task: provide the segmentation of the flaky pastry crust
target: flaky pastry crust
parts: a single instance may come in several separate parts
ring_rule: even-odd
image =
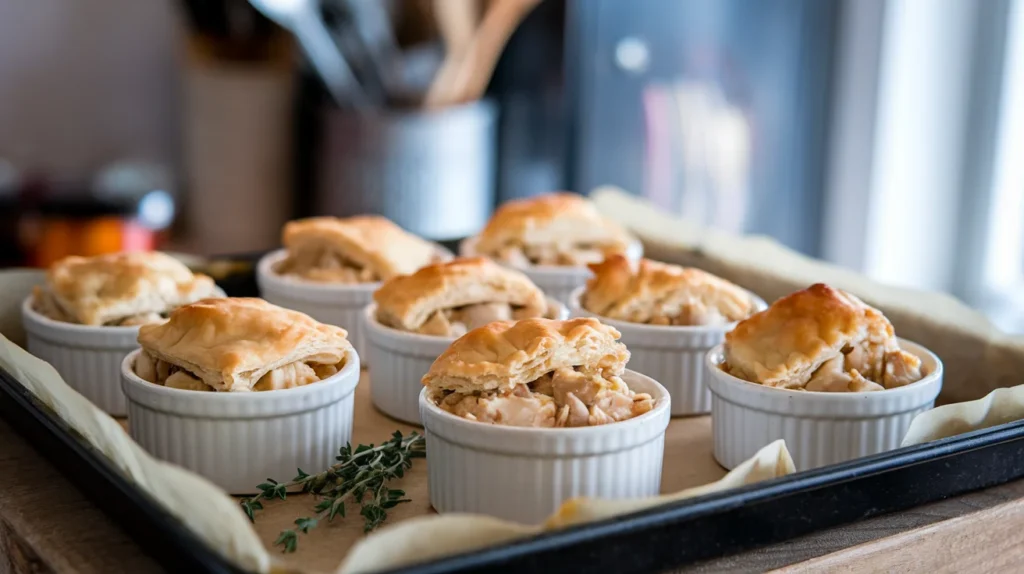
[[[547,305],[543,292],[521,273],[499,265],[485,258],[458,258],[448,262],[433,264],[422,268],[413,274],[398,276],[387,281],[373,294],[377,307],[377,318],[382,324],[407,331],[418,331],[436,312],[479,304],[504,304],[525,309],[537,316],[543,315]]]
[[[726,334],[725,351],[725,368],[735,376],[767,386],[818,391],[864,391],[901,386],[921,379],[920,359],[900,349],[891,324],[882,313],[850,294],[822,284],[816,284],[778,300],[767,309],[739,323],[734,330]]]
[[[509,254],[516,253],[516,258],[526,258],[517,263],[584,265],[597,254],[596,260],[607,254],[626,251],[633,239],[621,226],[603,217],[587,199],[573,193],[552,193],[529,198],[509,201],[501,205],[477,238],[474,248],[478,254],[517,264]]]
[[[405,231],[385,217],[366,215],[345,218],[329,217],[315,217],[288,222],[284,227],[282,240],[289,257],[280,263],[276,271],[285,275],[292,274],[311,281],[336,282],[375,282],[410,273],[440,258],[438,247]]]
[[[748,317],[757,310],[755,298],[748,292],[732,283],[701,270],[642,259],[634,263],[622,254],[613,254],[600,263],[589,266],[594,275],[589,281],[581,299],[582,308],[604,317],[638,323],[669,325],[706,325],[731,323]]]
[[[223,298],[205,300],[181,307],[172,312],[166,324],[141,326],[138,340],[144,351],[156,358],[186,370],[207,385],[218,391],[249,391],[266,374],[273,370],[293,364],[336,365],[339,369],[350,347],[345,329],[319,323],[305,314],[281,308],[256,298]]]
[[[199,273],[194,274],[183,264],[174,258],[160,252],[129,252],[87,257],[71,256],[57,261],[47,271],[46,284],[34,290],[34,308],[43,314],[58,320],[86,325],[120,324],[129,319],[160,321],[160,316],[181,305],[222,294],[210,277]]]
[[[457,340],[435,360],[427,374],[422,377],[422,383],[436,392],[453,391],[464,394],[487,391],[511,391],[514,387],[531,383],[547,373],[563,368],[569,368],[615,376],[621,375],[630,356],[625,346],[618,341],[620,334],[617,330],[592,318],[578,318],[563,321],[536,318],[517,321],[496,322],[473,330]]]

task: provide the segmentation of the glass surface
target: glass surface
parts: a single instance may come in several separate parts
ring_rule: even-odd
[[[651,0],[636,2],[575,0],[570,6],[570,21],[576,28],[569,41],[576,46],[575,75],[579,81],[574,97],[577,112],[576,159],[572,168],[572,186],[583,191],[608,183],[645,196],[669,210],[694,221],[737,232],[766,233],[805,253],[818,254],[820,210],[826,155],[827,109],[838,2],[831,0]]]

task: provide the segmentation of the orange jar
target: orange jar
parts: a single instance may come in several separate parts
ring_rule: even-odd
[[[136,221],[134,205],[108,203],[89,199],[59,200],[49,200],[39,206],[38,215],[27,231],[26,243],[31,249],[31,264],[38,267],[47,267],[54,262],[69,255],[89,256],[122,251],[147,251],[156,248],[156,233]]]

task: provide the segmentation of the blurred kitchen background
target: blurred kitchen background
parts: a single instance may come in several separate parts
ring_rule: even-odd
[[[475,233],[499,201],[557,189],[583,192],[611,183],[692,221],[738,232],[768,234],[795,249],[895,284],[948,291],[983,310],[1005,329],[1024,332],[1024,0],[321,0],[254,0],[296,33],[289,33],[240,0],[0,0],[0,242],[0,265],[44,265],[63,254],[156,248],[207,254],[247,252],[274,247],[284,220],[314,214],[382,213],[411,230],[440,241]]]

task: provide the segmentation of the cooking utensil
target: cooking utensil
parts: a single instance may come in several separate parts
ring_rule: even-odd
[[[512,34],[528,13],[538,4],[540,0],[493,0],[476,32],[461,58],[458,54],[449,54],[424,100],[425,107],[437,107],[479,99],[483,94],[504,48]]]
[[[381,85],[385,94],[390,94],[395,87],[396,67],[401,56],[389,11],[389,3],[382,0],[345,0],[348,8],[353,35],[359,39],[363,48],[368,69]]]
[[[446,52],[456,59],[461,60],[473,40],[473,36],[479,23],[479,10],[480,0],[433,0],[433,9],[441,35],[444,41]]]
[[[364,110],[370,106],[370,101],[332,37],[319,13],[319,3],[315,0],[249,0],[251,4],[266,16],[294,34],[336,103],[340,106],[351,106],[357,109]]]

